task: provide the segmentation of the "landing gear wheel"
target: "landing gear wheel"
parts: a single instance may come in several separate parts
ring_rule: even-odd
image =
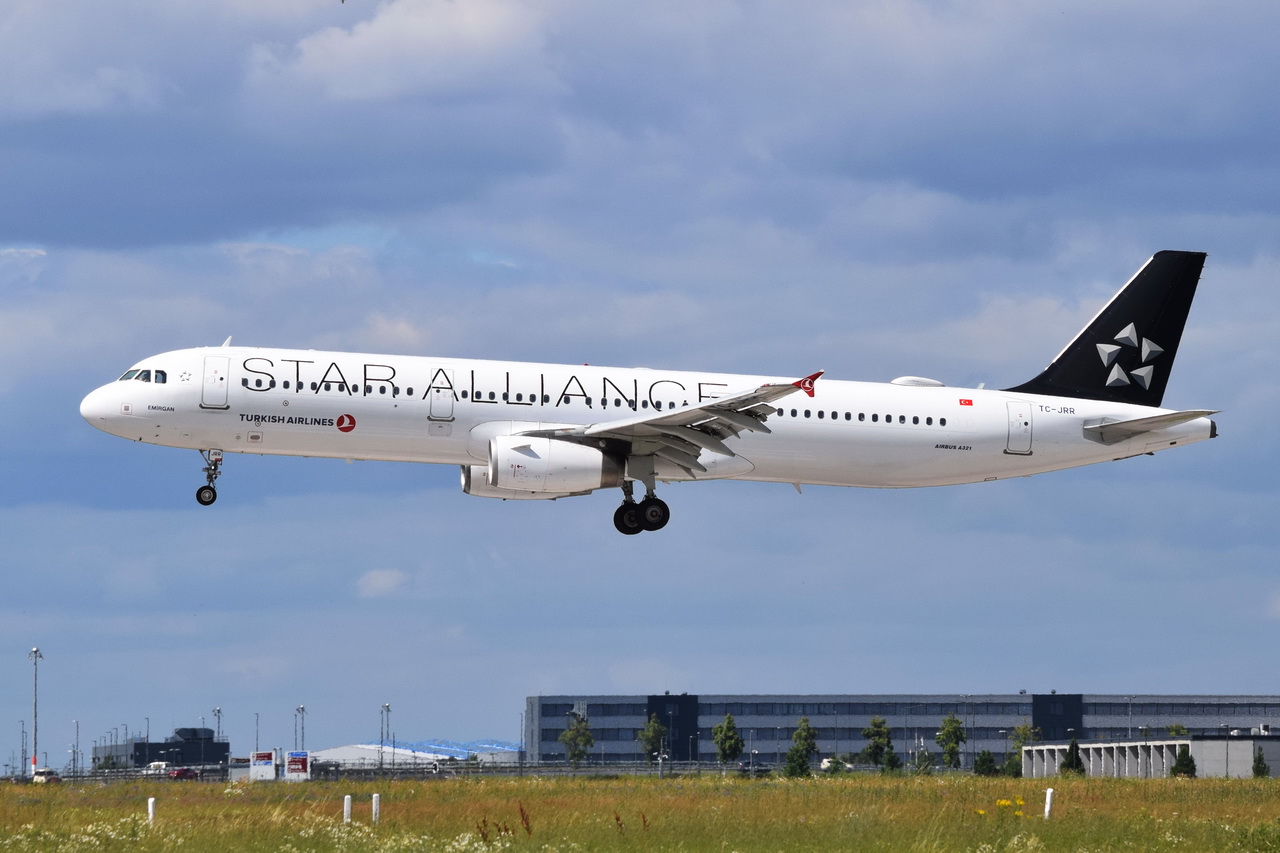
[[[211,449],[207,450],[199,450],[206,463],[203,472],[206,476],[206,484],[196,490],[196,500],[200,505],[205,506],[213,504],[218,496],[214,485],[221,472],[223,457],[222,451],[218,449]]]
[[[642,526],[647,531],[655,531],[663,528],[670,519],[670,510],[666,503],[656,497],[650,496],[641,501],[638,507]]]
[[[645,530],[639,506],[633,502],[625,502],[614,512],[614,522],[616,530],[626,535],[635,535]]]

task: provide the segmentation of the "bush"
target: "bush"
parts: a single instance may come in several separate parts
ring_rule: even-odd
[[[1171,768],[1170,775],[1175,777],[1196,778],[1196,764],[1189,751],[1189,747],[1186,743],[1179,746],[1176,759]]]

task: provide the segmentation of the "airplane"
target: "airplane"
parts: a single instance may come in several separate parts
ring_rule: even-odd
[[[719,479],[876,488],[920,487],[994,481],[1143,455],[1216,437],[1215,410],[1160,408],[1206,254],[1163,250],[1152,257],[1038,376],[1004,390],[952,388],[936,380],[907,375],[885,383],[821,379],[821,370],[800,379],[704,372],[318,351],[223,345],[176,350],[146,358],[84,398],[80,412],[89,425],[137,442],[199,450],[206,482],[195,493],[200,505],[213,504],[226,453],[436,463],[460,466],[463,493],[505,499],[558,499],[619,487],[624,497],[613,518],[617,531],[630,535],[665,527],[671,510],[656,494],[657,483]],[[636,500],[634,484],[644,485],[644,498]]]

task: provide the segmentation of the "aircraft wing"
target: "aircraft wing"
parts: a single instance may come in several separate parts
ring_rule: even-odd
[[[548,430],[524,433],[571,441],[609,440],[629,444],[629,455],[657,455],[686,470],[692,476],[707,469],[697,459],[703,449],[726,456],[737,455],[725,442],[745,431],[771,433],[764,422],[773,411],[773,402],[800,390],[813,397],[814,382],[824,373],[820,371],[790,383],[768,383],[753,389],[675,409],[569,429]]]
[[[1087,435],[1095,436],[1102,444],[1112,444],[1140,434],[1170,427],[1215,414],[1217,410],[1188,410],[1123,421],[1115,421],[1087,424],[1083,427]]]

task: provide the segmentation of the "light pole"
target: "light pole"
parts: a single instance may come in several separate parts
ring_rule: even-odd
[[[38,647],[34,647],[28,655],[33,663],[33,718],[31,764],[31,769],[33,777],[37,762],[38,748],[38,663],[43,657]]]
[[[389,703],[384,703],[380,708],[380,738],[379,761],[379,769],[381,770],[384,760],[386,741],[390,733],[390,724],[389,719],[391,710]]]
[[[222,712],[220,706],[213,708],[212,712],[215,717],[216,723],[216,730],[215,741],[221,741],[221,720]]]
[[[304,705],[299,705],[296,709],[300,719],[301,725],[301,750],[305,752],[305,718],[306,710]]]
[[[1128,704],[1128,738],[1132,739],[1133,733],[1132,729],[1133,703],[1134,695],[1127,696]]]
[[[79,768],[79,727],[78,720],[73,720],[75,727],[75,739],[73,755],[73,776],[77,776]]]
[[[255,744],[254,751],[259,752],[259,712],[255,712]]]
[[[1224,741],[1224,778],[1230,778],[1229,767],[1229,756],[1230,738],[1229,724],[1224,723],[1219,727],[1223,729]]]

